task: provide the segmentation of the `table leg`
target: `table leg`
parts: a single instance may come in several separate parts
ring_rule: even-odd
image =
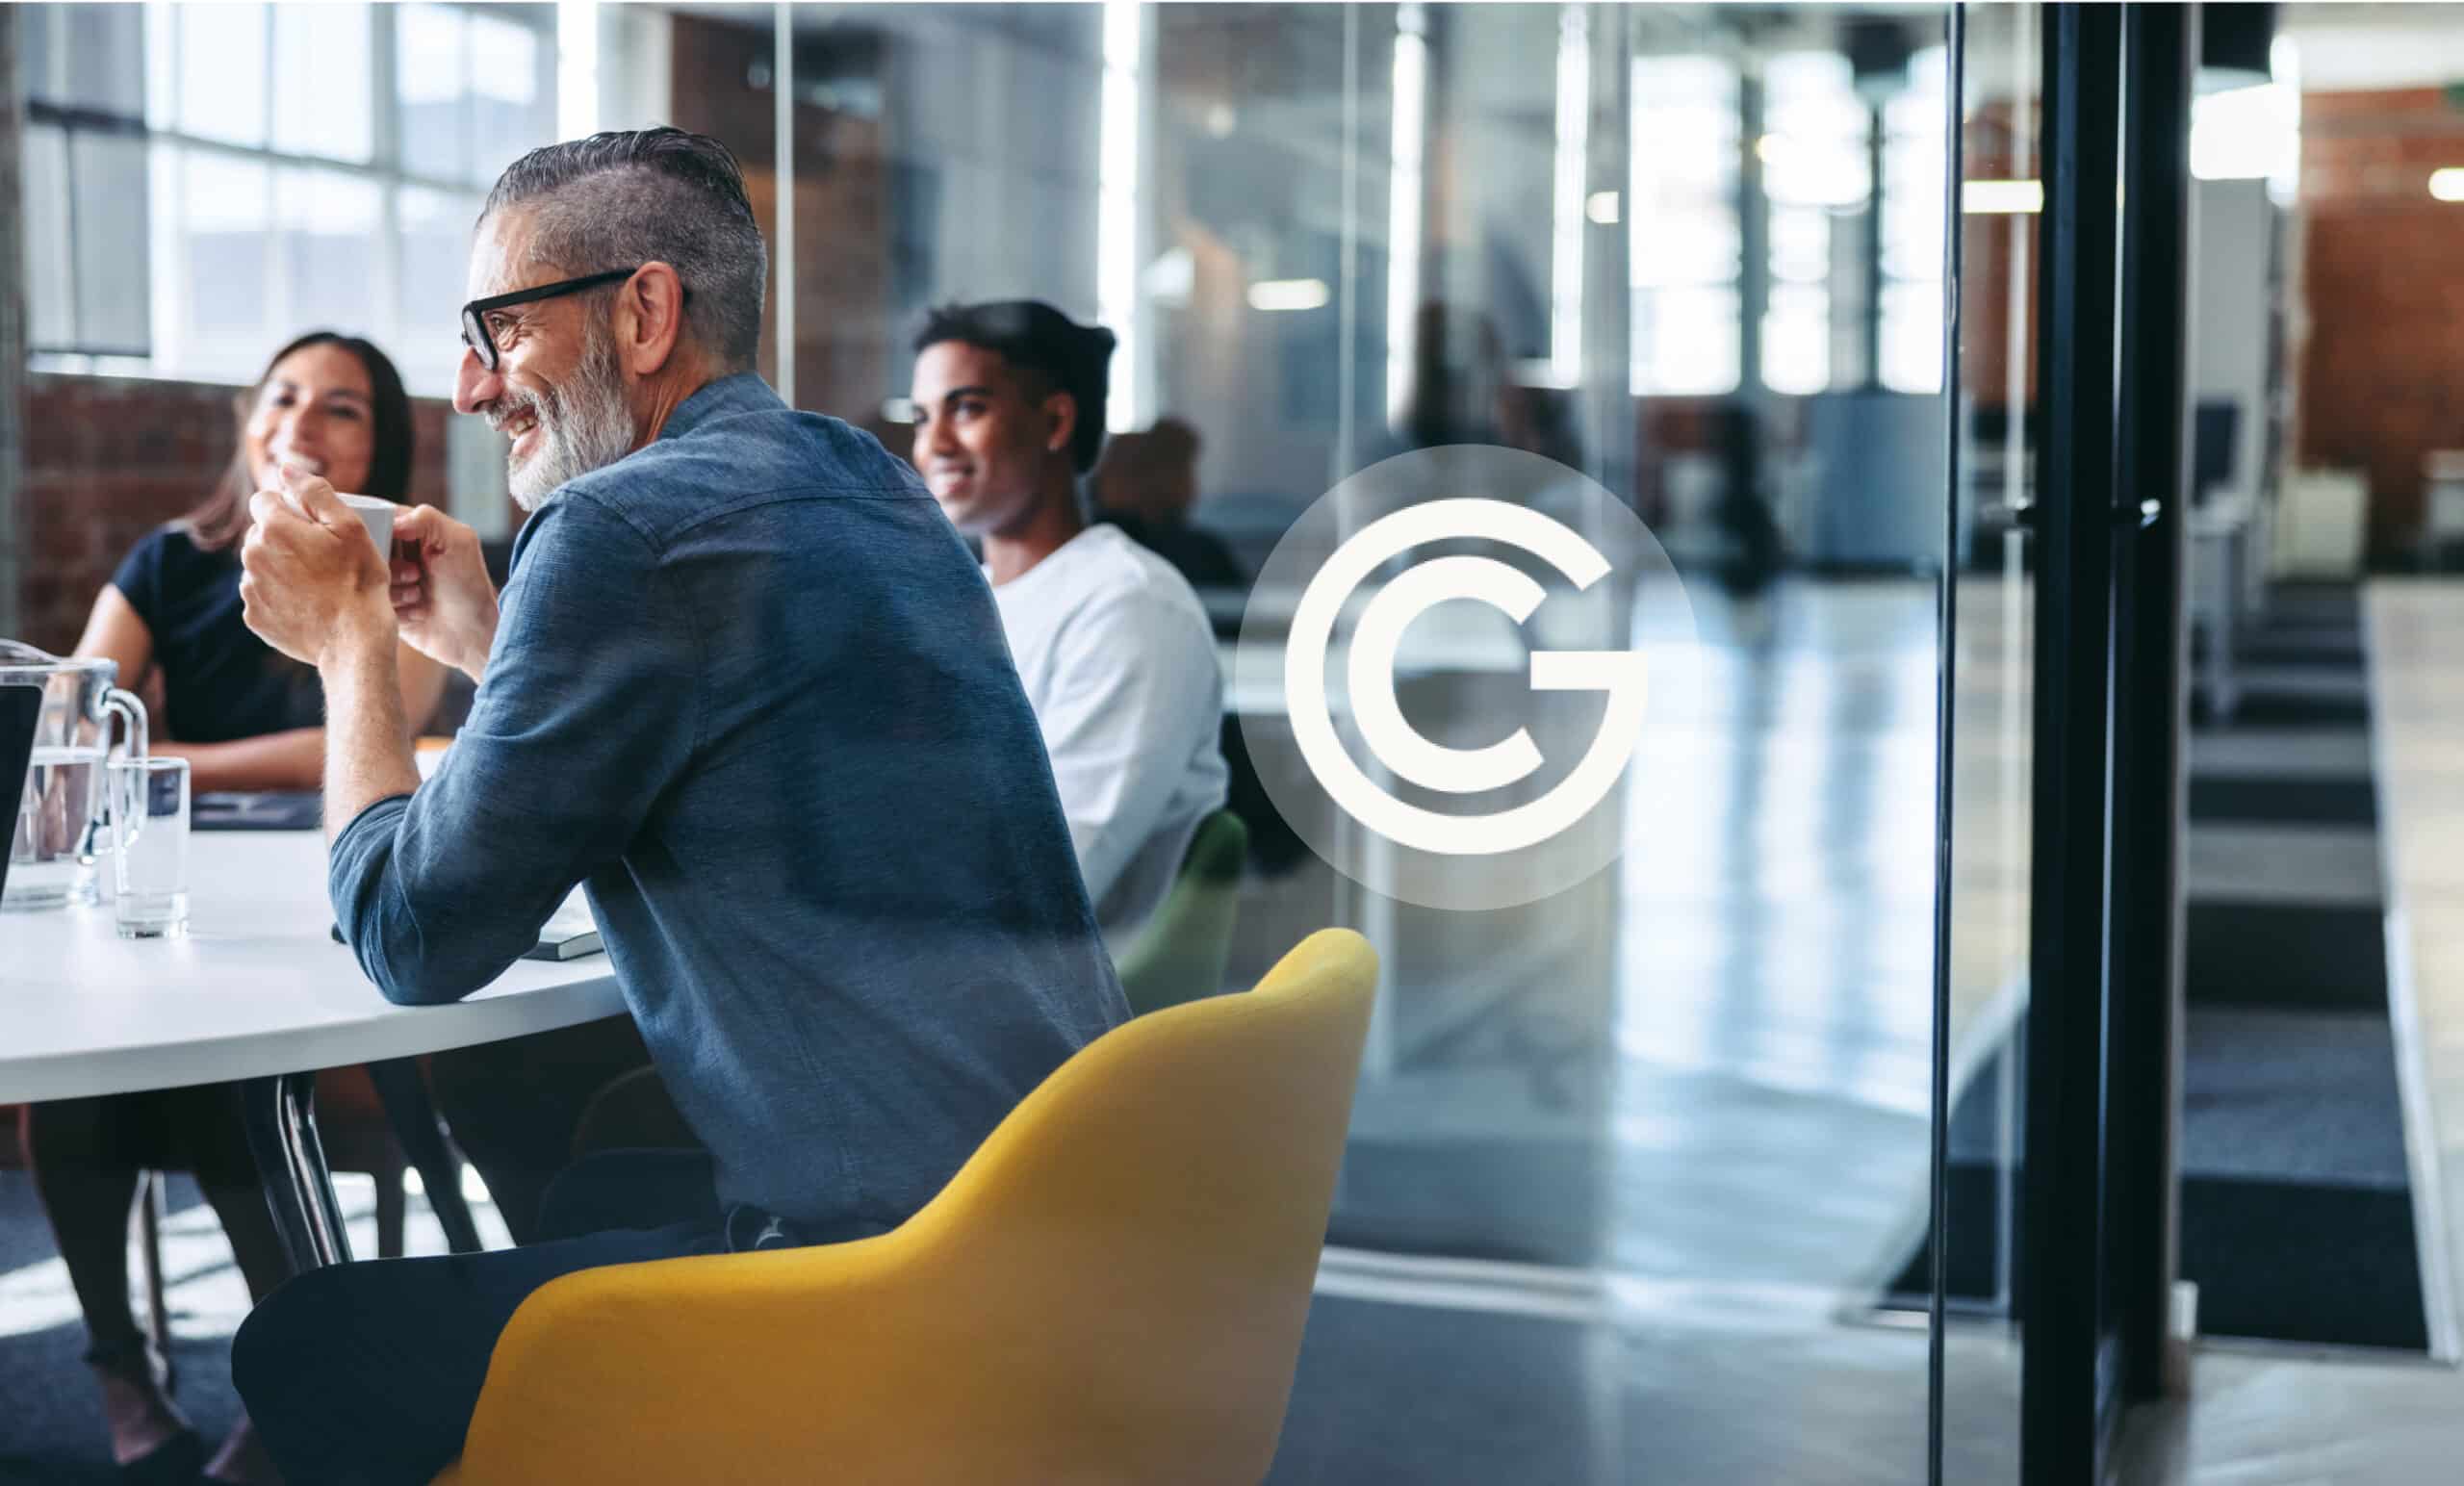
[[[285,1244],[295,1272],[349,1261],[348,1245],[316,1125],[314,1111],[315,1073],[308,1071],[247,1080],[243,1094],[249,1140],[267,1193],[270,1213]]]
[[[397,1139],[419,1174],[431,1208],[447,1237],[449,1249],[454,1253],[476,1253],[483,1248],[474,1218],[460,1190],[460,1161],[449,1145],[416,1059],[407,1058],[374,1063],[366,1065]]]

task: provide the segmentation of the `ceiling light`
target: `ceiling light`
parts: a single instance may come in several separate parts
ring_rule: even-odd
[[[1314,278],[1260,281],[1250,285],[1247,297],[1252,308],[1264,312],[1313,310],[1324,306],[1330,299],[1329,288],[1324,281]]]
[[[1977,179],[1964,182],[1962,188],[1962,209],[1964,214],[1985,215],[2034,214],[2042,211],[2043,190],[2041,181],[2033,179]]]

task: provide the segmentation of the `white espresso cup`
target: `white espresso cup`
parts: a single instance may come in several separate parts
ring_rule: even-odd
[[[393,551],[393,530],[398,508],[396,503],[379,498],[351,494],[339,494],[339,499],[359,517],[380,555],[390,558]]]

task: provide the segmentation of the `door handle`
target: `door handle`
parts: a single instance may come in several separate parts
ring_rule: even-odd
[[[2037,524],[2037,507],[2035,501],[2024,500],[1985,504],[1978,508],[1977,520],[1981,528],[1991,530],[2016,530],[2033,532]]]

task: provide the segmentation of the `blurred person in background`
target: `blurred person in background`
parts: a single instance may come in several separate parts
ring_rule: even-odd
[[[1168,893],[1199,823],[1225,799],[1226,768],[1219,748],[1222,682],[1210,622],[1187,578],[1116,526],[1089,524],[1077,481],[1095,465],[1104,438],[1112,332],[1076,323],[1047,303],[1021,300],[950,306],[931,312],[915,337],[913,464],[957,528],[981,542],[984,566],[1018,674],[1034,705],[1081,869],[1108,946],[1116,955]]]
[[[122,683],[152,698],[152,752],[189,759],[195,789],[317,789],[321,769],[324,703],[317,672],[271,650],[243,621],[239,543],[249,525],[249,494],[277,482],[285,463],[315,473],[339,489],[398,500],[407,494],[414,452],[410,403],[393,363],[370,342],[316,330],[286,345],[237,404],[237,450],[213,492],[197,508],[143,537],[97,597],[75,654],[116,660]],[[288,1271],[246,1140],[235,1084],[218,1084],[33,1105],[23,1114],[30,1164],[84,1318],[114,1458],[129,1481],[191,1481],[207,1466],[202,1442],[165,1391],[166,1368],[132,1313],[127,1258],[130,1218],[141,1169],[190,1169],[218,1215],[253,1296],[263,1297]],[[209,1480],[258,1481],[275,1479],[244,1415],[207,1470]],[[397,644],[401,715],[420,720],[435,705],[444,676],[437,664]]]
[[[1169,416],[1158,419],[1148,429],[1116,434],[1109,438],[1091,478],[1098,520],[1115,525],[1171,564],[1195,588],[1245,589],[1247,580],[1223,539],[1190,523],[1189,514],[1198,496],[1197,472],[1201,442],[1197,431],[1186,422]]]

